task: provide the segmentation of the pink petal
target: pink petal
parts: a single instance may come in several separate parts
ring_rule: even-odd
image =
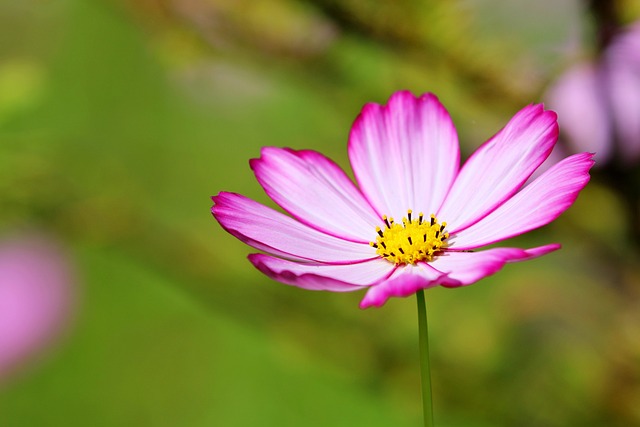
[[[30,237],[0,242],[0,383],[7,374],[23,362],[51,342],[59,333],[68,316],[71,307],[72,289],[70,265],[57,246],[39,238]]]
[[[632,163],[636,161],[640,158],[640,69],[634,70],[618,68],[616,71],[611,73],[611,84],[610,88],[611,98],[611,106],[618,136],[620,142],[619,146],[623,163]]]
[[[457,135],[449,114],[434,95],[426,94],[417,99],[408,91],[394,93],[386,106],[366,104],[351,129],[348,151],[353,170],[362,191],[379,213],[394,217],[398,220],[406,215],[408,208],[428,215],[436,210],[444,198],[458,169],[459,161],[459,151]]]
[[[610,122],[605,99],[604,77],[599,68],[592,64],[584,64],[575,66],[561,76],[558,80],[549,90],[546,96],[547,106],[557,112],[561,132],[571,149],[571,153],[588,151],[596,153],[596,159],[600,162],[606,162],[611,156],[613,147]]]
[[[451,247],[457,249],[471,249],[486,245],[515,236],[550,223],[569,207],[573,204],[579,193],[589,180],[589,169],[594,165],[593,155],[589,153],[581,153],[567,158],[556,164],[506,202],[484,218],[450,239]]]
[[[248,259],[262,272],[273,279],[286,284],[310,290],[321,290],[337,292],[345,292],[359,290],[386,278],[394,270],[394,265],[380,258],[359,263],[339,265],[312,263],[301,263],[282,259],[262,254],[251,254]]]
[[[305,225],[285,215],[238,194],[222,192],[217,196],[213,197],[214,205],[212,209],[212,214],[227,231],[246,243],[260,250],[288,258],[318,261],[318,262],[347,263],[369,259],[376,257],[375,249],[366,244],[350,242],[321,232]]]
[[[251,166],[255,171],[257,179],[271,198],[280,206],[303,223],[326,233],[352,241],[367,243],[375,236],[375,228],[380,222],[379,217],[350,179],[346,175],[336,164],[321,154],[313,151],[296,151],[271,147],[267,147],[262,150],[262,158],[251,160]]]
[[[441,285],[447,287],[458,287],[472,284],[483,278],[498,272],[507,262],[521,261],[537,257],[559,249],[561,245],[555,244],[552,244],[529,249],[509,248],[498,248],[475,252],[448,252],[434,260],[431,264],[434,268],[446,274],[441,281]]]
[[[500,205],[519,189],[538,166],[547,158],[557,140],[558,130],[555,113],[544,110],[542,105],[529,105],[516,114],[505,127],[476,151],[463,166],[443,204],[437,213],[438,220],[448,222],[451,234],[476,222]]]
[[[620,151],[623,162],[630,163],[640,159],[640,23],[637,23],[626,32],[620,35],[610,46],[603,59],[603,67],[607,73],[611,106],[618,139],[620,143]]]
[[[438,285],[445,275],[425,263],[420,263],[413,265],[408,265],[398,266],[390,277],[386,280],[376,285],[370,287],[360,304],[360,308],[367,308],[372,306],[381,307],[390,297],[405,297],[414,294],[417,290],[433,287]]]

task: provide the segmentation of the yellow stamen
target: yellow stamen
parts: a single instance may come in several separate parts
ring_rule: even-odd
[[[396,223],[385,215],[382,219],[386,228],[376,227],[377,236],[375,242],[370,242],[371,246],[377,249],[376,253],[396,265],[405,264],[414,264],[420,261],[430,261],[440,252],[447,247],[448,232],[445,232],[446,222],[439,224],[434,214],[425,223],[423,213],[419,213],[418,219],[412,218],[412,211],[408,210],[406,217],[402,219],[402,224]]]

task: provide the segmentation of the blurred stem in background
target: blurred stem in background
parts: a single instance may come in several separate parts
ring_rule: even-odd
[[[589,9],[592,15],[596,28],[595,42],[597,43],[598,51],[601,52],[607,47],[620,28],[619,8],[619,4],[618,0],[587,0]]]
[[[630,231],[629,240],[636,250],[640,250],[640,189],[637,184],[639,178],[636,163],[629,164],[624,162],[624,157],[620,150],[621,145],[627,143],[620,134],[619,130],[614,127],[610,136],[617,153],[614,153],[618,161],[611,161],[601,167],[602,179],[614,192],[620,195],[625,207],[626,220]],[[620,0],[586,0],[594,23],[594,41],[597,60],[601,61],[607,49],[624,28],[620,14],[621,9]],[[611,117],[614,113],[611,105],[606,105],[607,112]]]

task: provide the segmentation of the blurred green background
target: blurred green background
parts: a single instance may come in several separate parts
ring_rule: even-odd
[[[473,0],[375,1],[302,0],[12,0],[0,2],[0,232],[34,228],[54,235],[70,249],[79,272],[78,297],[73,322],[54,348],[0,390],[0,427],[74,426],[418,426],[421,422],[415,300],[394,298],[381,309],[358,310],[360,295],[307,292],[275,283],[260,274],[244,258],[251,250],[224,232],[210,215],[210,196],[222,190],[239,192],[269,204],[247,165],[263,145],[318,149],[347,169],[346,144],[350,125],[365,102],[384,102],[395,90],[434,91],[453,115],[466,155],[499,129],[521,106],[539,101],[547,84],[562,71],[575,44],[589,39],[592,27],[582,1]],[[510,243],[526,247],[560,241],[565,249],[540,259],[506,267],[501,273],[465,289],[428,291],[436,424],[442,427],[527,426],[640,426],[640,273],[637,247],[630,239],[621,196],[596,175],[573,207],[555,223]],[[626,22],[640,16],[638,1],[622,1],[621,14]]]

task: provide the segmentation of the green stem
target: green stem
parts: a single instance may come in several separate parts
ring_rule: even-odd
[[[423,403],[424,427],[434,427],[433,415],[432,394],[429,355],[428,331],[426,305],[425,298],[423,289],[416,292],[418,312],[419,336],[419,342],[421,370],[422,398]]]

